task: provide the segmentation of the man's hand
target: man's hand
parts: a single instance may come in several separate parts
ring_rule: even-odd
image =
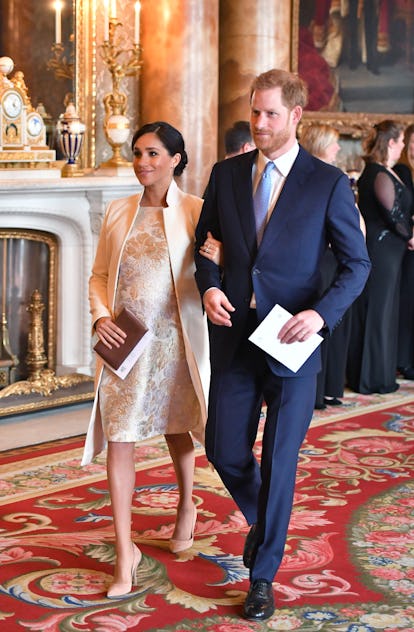
[[[110,349],[114,346],[118,348],[124,343],[127,336],[125,332],[121,329],[112,321],[110,317],[101,317],[96,321],[95,326],[95,330],[99,339]]]
[[[230,327],[232,326],[230,313],[235,311],[235,309],[231,304],[224,293],[219,288],[211,288],[204,293],[203,302],[206,313],[210,321],[214,324]]]
[[[289,344],[295,342],[302,342],[306,340],[313,334],[319,331],[324,326],[324,322],[319,313],[314,310],[304,310],[295,315],[286,322],[281,329],[278,335],[278,339],[283,343]]]

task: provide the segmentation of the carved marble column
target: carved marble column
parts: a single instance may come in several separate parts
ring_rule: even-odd
[[[185,140],[189,163],[179,181],[179,186],[191,193],[202,195],[212,166],[217,157],[218,65],[218,0],[157,0],[143,0],[141,4],[141,42],[143,49],[143,66],[140,83],[141,105],[140,124],[158,120],[165,120],[181,131]]]
[[[219,109],[219,157],[223,156],[223,139],[225,130],[237,120],[249,120],[249,94],[251,82],[256,75],[275,67],[290,70],[290,50],[292,4],[291,0],[279,0],[271,2],[267,0],[220,0],[220,50]]]

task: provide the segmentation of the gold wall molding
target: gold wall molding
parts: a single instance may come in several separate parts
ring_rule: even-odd
[[[81,121],[85,123],[86,127],[80,161],[83,168],[94,168],[96,161],[96,45],[96,16],[97,4],[96,0],[74,0],[75,4],[75,83],[76,107]]]
[[[373,125],[386,119],[390,119],[400,122],[405,126],[413,122],[413,115],[401,115],[393,113],[381,113],[377,114],[367,113],[321,112],[304,112],[301,123],[301,127],[307,127],[313,124],[321,123],[330,125],[337,129],[341,137],[354,139],[358,140],[364,138],[369,132]]]
[[[46,299],[48,307],[48,314],[47,331],[48,335],[46,355],[47,354],[47,366],[54,370],[56,366],[56,332],[57,310],[57,290],[58,268],[58,241],[56,236],[50,233],[41,231],[18,229],[11,229],[5,228],[0,230],[0,239],[14,239],[18,240],[23,239],[39,242],[46,244],[48,248],[49,259],[48,276],[48,295]]]

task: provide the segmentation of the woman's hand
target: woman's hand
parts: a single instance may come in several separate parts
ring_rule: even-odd
[[[207,233],[207,238],[204,243],[201,247],[199,251],[201,255],[215,263],[216,265],[223,266],[223,251],[222,242],[215,239],[209,230]]]
[[[98,337],[103,343],[106,346],[110,349],[114,346],[118,348],[125,342],[126,337],[126,333],[115,324],[110,317],[101,317],[96,321],[95,326],[95,330]]]

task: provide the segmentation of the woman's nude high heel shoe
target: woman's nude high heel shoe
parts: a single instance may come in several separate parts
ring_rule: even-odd
[[[171,538],[169,542],[169,548],[172,553],[178,553],[186,550],[192,547],[194,538],[194,531],[197,518],[197,510],[195,506],[193,506],[193,518],[191,531],[190,538],[184,540]]]
[[[133,542],[132,546],[133,550],[133,559],[131,569],[131,576],[130,581],[126,582],[115,582],[111,584],[107,592],[107,598],[112,599],[118,599],[127,596],[131,592],[133,584],[136,584],[136,574],[137,570],[142,558],[142,552]]]

